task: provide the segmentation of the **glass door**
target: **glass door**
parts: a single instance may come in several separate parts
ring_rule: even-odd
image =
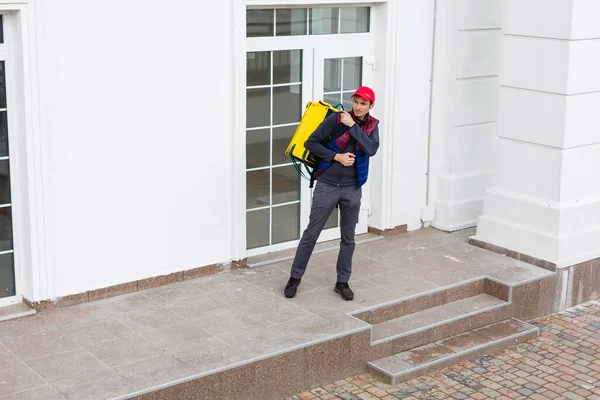
[[[357,88],[364,85],[372,86],[371,66],[368,62],[372,57],[368,49],[349,45],[347,49],[336,48],[332,49],[316,49],[314,55],[314,74],[313,95],[314,99],[321,99],[333,105],[342,104],[345,111],[350,111],[352,107],[352,101],[351,96]],[[318,241],[332,240],[339,238],[339,211],[337,208],[332,214],[326,224],[325,228]],[[369,203],[369,182],[363,188],[362,204],[356,234],[366,233],[368,228],[367,213],[364,206]]]

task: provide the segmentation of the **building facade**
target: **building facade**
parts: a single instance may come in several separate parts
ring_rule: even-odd
[[[477,242],[515,251],[564,267],[599,256],[600,210],[596,206],[600,190],[593,175],[600,159],[599,108],[600,33],[594,19],[600,8],[594,1],[578,0],[475,0],[379,1],[231,0],[217,2],[109,1],[0,1],[2,17],[0,96],[0,152],[2,232],[0,255],[0,306],[21,301],[45,302],[186,271],[225,269],[251,256],[295,247],[309,216],[311,191],[284,153],[307,102],[320,99],[350,107],[349,95],[360,85],[372,86],[378,95],[373,115],[381,120],[381,144],[365,189],[357,233],[430,226],[449,231],[478,225]],[[337,239],[337,215],[332,216],[320,240]]]

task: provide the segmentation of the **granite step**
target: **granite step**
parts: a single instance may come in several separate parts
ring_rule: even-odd
[[[432,373],[470,358],[490,353],[496,350],[532,339],[537,338],[540,330],[534,326],[515,319],[508,319],[503,321],[472,330],[455,336],[376,360],[368,363],[368,370],[389,384],[394,385],[424,375]]]
[[[463,331],[467,331],[473,328],[468,320],[469,318],[477,316],[483,313],[493,311],[508,306],[508,302],[486,293],[482,293],[467,298],[454,301],[420,311],[373,325],[371,337],[372,345],[376,345],[388,341],[437,328],[438,330],[446,328],[453,324],[454,327],[461,323],[464,328]],[[454,330],[448,336],[458,333],[463,333]],[[504,319],[499,312],[498,321]]]

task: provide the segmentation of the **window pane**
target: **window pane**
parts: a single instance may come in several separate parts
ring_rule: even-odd
[[[0,43],[4,43],[3,36],[3,17],[4,16],[0,15]]]
[[[256,86],[269,85],[271,82],[271,52],[249,52],[247,55],[247,86]]]
[[[297,239],[299,238],[300,228],[300,205],[298,204],[285,205],[287,206],[274,207],[272,211],[273,212],[272,241],[273,244],[285,242]]]
[[[335,106],[342,102],[341,101],[341,93],[335,93],[331,94],[325,94],[323,100],[333,106]]]
[[[324,92],[333,92],[341,90],[341,70],[342,66],[341,59],[326,59],[324,67]]]
[[[350,96],[354,93],[352,92],[347,92],[342,95],[343,98],[342,102],[344,109],[344,110],[349,112],[352,108],[353,104],[353,100]]]
[[[13,249],[13,243],[12,220],[12,215],[11,213],[12,207],[4,207],[0,209],[0,251],[5,251]]]
[[[341,8],[340,14],[341,20],[340,33],[358,33],[369,32],[369,25],[370,7],[348,7],[346,8]]]
[[[273,124],[278,125],[299,122],[301,115],[301,85],[291,85],[293,86],[277,87],[273,88]]]
[[[292,162],[289,156],[285,154],[285,150],[286,150],[295,132],[297,125],[289,126],[273,129],[273,134],[272,159],[273,165],[284,164]]]
[[[249,169],[269,166],[270,160],[269,156],[270,148],[270,129],[262,129],[258,130],[247,131],[246,138],[246,160],[247,162],[246,167]]]
[[[356,57],[352,58],[347,58],[343,59],[343,75],[344,79],[343,86],[343,90],[348,91],[354,91],[361,86],[362,78],[362,57]]]
[[[0,204],[7,204],[11,202],[10,184],[9,165],[9,160],[1,160],[0,163]]]
[[[269,177],[270,173],[268,168],[264,170],[247,172],[247,202],[246,207],[249,209],[270,206],[270,179]]]
[[[5,73],[5,63],[4,61],[0,61],[0,108],[5,108],[7,107],[6,100],[6,94]]]
[[[7,112],[3,110],[0,114],[0,157],[4,157],[9,155],[8,150],[8,139],[7,116]]]
[[[273,168],[273,181],[272,186],[273,200],[273,204],[280,204],[300,200],[300,177],[294,166],[281,167]]]
[[[247,248],[250,249],[269,245],[269,209],[262,210],[247,212],[246,227]]]
[[[274,36],[274,9],[247,9],[247,37],[251,37]]]
[[[310,35],[329,34],[338,34],[339,12],[339,8],[310,8]]]
[[[276,16],[276,36],[305,35],[307,34],[307,9],[278,9]]]
[[[325,225],[324,229],[329,229],[338,227],[338,210],[336,207],[328,219]]]
[[[261,89],[247,89],[247,128],[270,126],[270,109],[271,99],[270,88],[265,88]]]
[[[302,50],[288,50],[286,51],[273,51],[273,62],[274,66],[273,77],[274,84],[295,83],[302,81]]]

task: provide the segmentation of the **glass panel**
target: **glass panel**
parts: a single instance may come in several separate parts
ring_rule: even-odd
[[[336,106],[337,104],[341,103],[341,94],[339,93],[333,93],[329,94],[325,94],[323,97],[323,100],[328,103],[332,105],[332,106]]]
[[[247,37],[251,37],[274,36],[274,9],[248,9],[246,18],[247,28]]]
[[[324,229],[329,229],[338,227],[338,210],[336,207],[328,219],[325,225]]]
[[[310,35],[329,34],[338,34],[339,14],[339,8],[310,8]]]
[[[6,93],[5,74],[5,63],[4,61],[0,61],[0,108],[6,108]]]
[[[341,70],[342,66],[341,59],[326,59],[324,66],[324,92],[333,92],[341,90]]]
[[[247,55],[247,86],[257,86],[268,85],[272,82],[270,78],[271,72],[271,52],[249,52]]]
[[[4,16],[0,15],[0,43],[4,43],[3,36],[3,17]]]
[[[340,13],[341,19],[340,33],[358,33],[369,32],[370,8],[368,7],[346,7],[341,9]]]
[[[0,204],[7,204],[11,202],[10,184],[9,165],[9,160],[2,160],[0,163]]]
[[[349,112],[352,109],[353,105],[353,100],[350,96],[354,93],[352,92],[347,92],[342,95],[343,100],[342,102],[344,109],[344,110]]]
[[[265,88],[261,89],[247,89],[247,128],[270,126],[270,109],[271,99],[270,88]]]
[[[285,150],[286,150],[297,128],[297,124],[292,126],[288,126],[273,129],[272,159],[273,165],[283,164],[287,164],[291,162],[289,156],[285,154]]]
[[[246,207],[249,209],[270,206],[270,179],[269,177],[270,173],[268,168],[264,170],[247,172],[247,202]]]
[[[343,90],[348,91],[354,91],[361,86],[362,78],[362,57],[355,57],[353,58],[347,58],[343,59]]]
[[[272,218],[273,222],[272,229],[272,242],[273,244],[285,242],[292,240],[299,239],[300,227],[300,205],[298,204],[285,205],[287,206],[274,207],[272,211],[273,213]]]
[[[270,165],[270,160],[269,156],[270,148],[270,129],[262,129],[258,130],[247,131],[246,138],[246,162],[247,160],[246,168],[250,169],[253,168],[265,167]]]
[[[13,253],[8,254],[0,255],[0,298],[8,297],[16,295],[15,288],[15,281],[14,270]]]
[[[276,36],[305,35],[307,34],[307,9],[278,9],[276,12]]]
[[[0,251],[5,251],[13,249],[13,243],[12,220],[12,215],[11,213],[12,207],[4,207],[0,209]]]
[[[272,172],[273,176],[272,188],[273,204],[280,204],[300,200],[300,177],[294,166],[281,167],[273,168]]]
[[[9,155],[8,150],[8,140],[7,117],[7,112],[3,110],[0,114],[0,157],[4,157]]]
[[[289,50],[287,51],[274,51],[273,54],[273,78],[274,84],[295,83],[302,81],[302,50]]]
[[[297,122],[300,120],[301,116],[302,85],[294,85],[290,86],[273,88],[273,125],[278,125]]]
[[[269,209],[262,210],[252,211],[247,212],[246,227],[247,248],[249,249],[269,245]]]

